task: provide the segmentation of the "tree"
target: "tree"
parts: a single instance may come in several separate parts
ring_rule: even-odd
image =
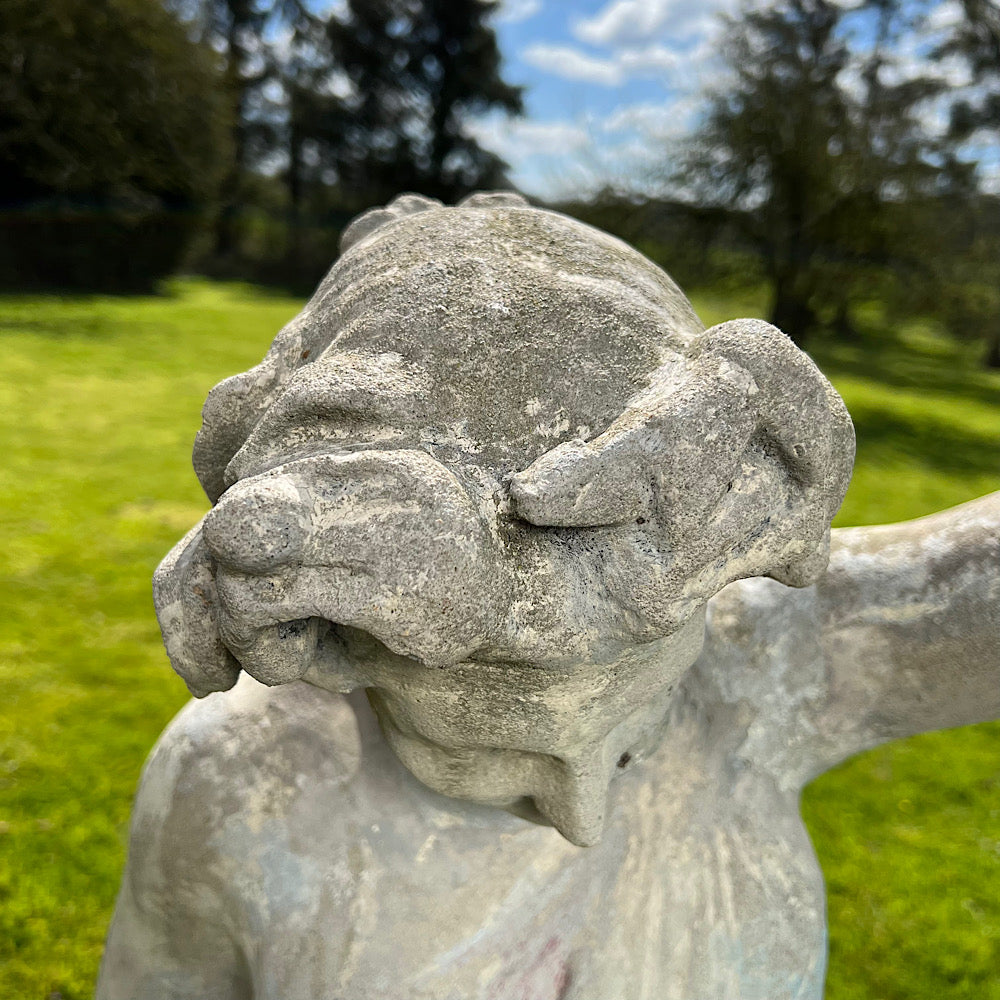
[[[1000,166],[996,161],[996,144],[1000,137],[1000,8],[991,0],[961,0],[962,17],[935,54],[940,58],[957,57],[965,62],[970,72],[972,86],[952,104],[949,136],[956,144],[966,144],[980,137],[992,140],[993,161],[990,165],[995,172]],[[987,345],[984,361],[989,367],[1000,368],[1000,228],[998,224],[997,199],[980,194],[967,208],[968,234],[957,277],[967,293],[962,297],[960,327],[984,331]]]
[[[496,7],[494,0],[348,0],[338,14],[321,16],[319,5],[300,0],[170,0],[196,32],[225,56],[228,83],[236,116],[233,140],[235,158],[224,186],[227,196],[219,221],[215,262],[238,250],[244,235],[238,221],[259,172],[280,170],[287,197],[287,260],[270,272],[302,285],[330,261],[330,233],[361,208],[386,200],[402,190],[415,190],[451,200],[475,188],[506,186],[506,163],[477,144],[467,128],[468,116],[499,109],[514,113],[521,111],[520,89],[503,82],[496,36],[488,22]]]
[[[450,201],[476,188],[506,186],[506,164],[496,155],[482,148],[467,130],[468,116],[495,110],[516,114],[522,111],[521,89],[504,82],[495,33],[488,22],[496,7],[494,0],[348,0],[346,15],[329,20],[327,38],[337,72],[340,95],[326,109],[317,137],[323,145],[323,162],[335,170],[342,189],[360,205],[380,202],[401,190],[412,190]]]
[[[279,269],[285,282],[306,288],[327,267],[336,247],[332,236],[357,212],[409,189],[450,201],[481,187],[507,187],[505,162],[480,146],[468,132],[468,116],[499,108],[512,113],[521,111],[520,89],[504,83],[499,72],[501,60],[495,34],[487,22],[496,4],[482,0],[349,0],[341,14],[324,19],[314,16],[299,17],[286,34],[277,66],[282,95],[280,122],[289,222],[287,255]]]
[[[910,217],[905,209],[913,200],[939,196],[967,174],[944,143],[924,129],[918,110],[944,86],[936,77],[891,73],[901,33],[912,29],[905,5],[897,0],[868,0],[858,10],[827,0],[779,0],[771,8],[749,8],[726,22],[724,49],[730,85],[709,95],[706,118],[683,158],[678,177],[697,203],[727,212],[761,254],[773,291],[771,320],[801,343],[825,314],[841,328],[848,328],[851,291],[875,279],[875,265],[891,263],[905,274]],[[852,48],[846,21],[867,17],[867,34],[875,39],[866,52]]]
[[[177,265],[199,218],[216,196],[220,163],[226,160],[226,109],[217,98],[219,67],[214,52],[189,40],[183,26],[159,4],[141,0],[96,0],[83,4],[70,0],[7,0],[0,8],[0,194],[4,207],[0,271],[8,281],[116,286],[143,285]]]
[[[231,155],[223,185],[224,194],[216,222],[215,255],[226,257],[239,252],[240,219],[252,186],[250,174],[280,154],[282,143],[281,122],[285,112],[268,93],[277,87],[285,74],[289,55],[283,50],[280,40],[301,30],[302,25],[314,23],[316,19],[302,0],[169,0],[171,7],[193,28],[196,37],[212,45],[224,61],[224,90],[231,107]]]
[[[957,138],[966,138],[978,130],[1000,132],[1000,9],[993,0],[960,0],[963,17],[956,25],[954,31],[938,50],[937,55],[941,57],[956,55],[966,60],[971,71],[973,82],[979,84],[977,91],[956,102],[953,110],[952,127]]]

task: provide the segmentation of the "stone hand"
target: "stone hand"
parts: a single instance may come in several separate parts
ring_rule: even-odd
[[[541,457],[510,481],[513,511],[534,525],[573,528],[621,527],[620,541],[608,551],[604,575],[611,592],[649,624],[650,636],[676,628],[694,608],[733,579],[765,573],[793,586],[810,584],[826,564],[827,526],[845,491],[853,458],[853,431],[845,409],[816,367],[778,329],[760,321],[740,320],[708,330],[701,351],[679,375],[676,361],[664,367],[606,430],[591,441],[566,442]],[[782,388],[790,383],[801,388],[792,399]]]
[[[229,650],[255,678],[271,685],[297,679],[307,670],[326,622],[356,627],[376,637],[392,651],[434,667],[465,660],[497,627],[506,585],[491,503],[421,451],[368,451],[300,459],[235,484],[157,573],[157,602],[166,633],[181,616],[202,616],[198,649],[171,649],[173,660],[195,694],[229,685],[236,679]],[[225,646],[204,655],[214,625]],[[209,560],[215,567],[213,588]]]

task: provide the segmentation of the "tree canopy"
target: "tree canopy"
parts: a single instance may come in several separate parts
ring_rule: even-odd
[[[143,0],[45,0],[9,0],[0,6],[0,204],[0,279],[21,284],[42,281],[103,286],[142,285],[175,267],[192,234],[197,214],[211,203],[228,154],[225,107],[219,96],[219,67],[214,52],[191,41],[182,25],[160,5]]]
[[[247,252],[284,264],[277,268],[305,286],[327,267],[334,253],[335,231],[349,215],[409,188],[450,201],[476,188],[506,186],[506,163],[478,144],[469,127],[471,117],[494,110],[521,112],[521,90],[505,82],[492,17],[495,0],[348,0],[331,14],[304,0],[32,0],[9,0],[0,10],[0,199],[8,208],[0,272],[29,246],[40,254],[37,269],[61,282],[107,284],[97,272],[112,260],[114,245],[128,246],[119,265],[139,269],[139,222],[153,226],[140,234],[147,247],[162,235],[171,248],[152,269],[174,266],[193,229],[179,215],[211,208],[216,221],[213,258],[240,273]],[[45,249],[81,244],[72,261],[56,262]],[[71,226],[64,216],[71,205],[75,214]]]
[[[729,79],[709,95],[706,116],[687,150],[677,176],[697,204],[714,206],[736,221],[761,254],[774,291],[771,320],[801,342],[825,312],[846,327],[852,290],[873,279],[873,267],[891,262],[897,276],[912,272],[915,216],[900,206],[940,198],[969,184],[971,170],[956,157],[954,147],[928,129],[921,111],[945,86],[937,75],[896,72],[897,37],[913,28],[905,5],[894,0],[871,0],[851,8],[829,0],[781,0],[769,6],[749,9],[726,22],[724,49]],[[849,43],[848,20],[866,17],[870,46]]]
[[[482,148],[468,130],[469,117],[497,109],[516,114],[522,111],[521,89],[505,82],[501,75],[501,56],[489,18],[497,4],[483,0],[348,0],[346,15],[329,20],[325,30],[339,90],[316,119],[329,161],[342,186],[362,202],[377,203],[402,190],[412,190],[449,201],[477,188],[506,186],[506,164],[496,155]]]
[[[967,66],[970,84],[951,105],[949,139],[956,144],[979,144],[986,148],[978,163],[980,183],[1000,181],[1000,9],[993,0],[961,0],[962,17],[935,54],[942,59],[957,58]],[[984,362],[991,367],[1000,368],[1000,201],[994,194],[979,194],[964,214],[963,246],[954,247],[952,266],[947,269],[950,294],[947,299],[954,323],[965,333],[982,331],[987,344]]]
[[[222,257],[237,254],[251,224],[246,207],[259,200],[264,176],[280,179],[286,218],[283,260],[278,267],[293,283],[307,285],[328,265],[334,250],[328,234],[356,212],[408,189],[451,201],[474,189],[508,186],[505,162],[478,144],[469,127],[470,118],[496,109],[517,115],[522,109],[521,90],[502,79],[501,55],[491,20],[498,6],[494,0],[349,0],[327,15],[300,0],[170,0],[201,38],[209,38],[225,60],[227,85],[234,112],[232,158],[217,227],[216,252]]]
[[[190,41],[182,25],[158,4],[142,0],[45,0],[7,0],[0,8],[0,196],[7,205],[47,196],[102,202],[124,200],[146,203],[151,197],[172,205],[192,206],[211,198],[225,154],[225,112],[218,97],[219,68],[213,52]]]

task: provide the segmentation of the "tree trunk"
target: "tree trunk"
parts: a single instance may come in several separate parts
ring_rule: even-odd
[[[303,267],[304,255],[304,183],[302,157],[302,139],[296,104],[294,97],[291,103],[291,115],[288,152],[289,156],[289,164],[287,176],[287,187],[289,199],[289,241],[288,260],[292,280],[297,281]]]
[[[854,341],[859,340],[859,334],[857,328],[854,324],[850,314],[848,301],[844,300],[838,304],[836,313],[833,324],[833,330],[839,340]]]
[[[239,243],[238,232],[238,206],[228,201],[222,207],[216,218],[214,237],[214,255],[220,258],[228,258],[236,255]],[[225,186],[228,199],[228,192],[232,191],[236,181],[235,176],[231,175],[227,179]]]
[[[984,355],[983,362],[986,367],[991,368],[1000,369],[1000,322],[996,322],[988,339],[986,355]]]
[[[216,219],[214,235],[214,255],[223,259],[236,255],[239,249],[238,219],[240,208],[238,197],[245,157],[245,125],[243,120],[246,84],[241,80],[238,64],[238,26],[234,19],[230,24],[227,40],[228,63],[226,69],[226,86],[233,102],[232,159],[221,189],[221,207]]]
[[[799,293],[791,280],[781,277],[774,279],[773,301],[770,316],[770,322],[784,332],[800,347],[805,343],[811,330],[815,326],[816,318],[806,298]]]

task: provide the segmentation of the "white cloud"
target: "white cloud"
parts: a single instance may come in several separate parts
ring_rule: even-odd
[[[713,60],[717,49],[709,37],[704,37],[695,44],[680,49],[661,44],[653,44],[642,47],[621,48],[614,56],[614,60],[628,75],[665,75],[669,77],[672,86],[685,91],[696,85],[703,71]]]
[[[477,120],[471,127],[474,136],[483,146],[499,154],[512,165],[511,180],[529,195],[553,200],[590,196],[607,186],[626,192],[662,190],[662,176],[676,141],[685,133],[697,103],[687,99],[674,103],[667,101],[622,105],[605,118],[584,114],[573,120],[529,121],[494,115]]]
[[[671,0],[614,0],[591,18],[577,21],[573,26],[573,34],[581,40],[594,45],[610,46],[621,43],[639,41],[659,31],[667,19]]]
[[[343,15],[347,12],[347,0],[317,0],[310,8],[315,14],[324,19],[333,16],[339,17]]]
[[[959,0],[939,0],[928,16],[926,26],[927,30],[932,33],[945,33],[950,31],[964,20],[964,13]]]
[[[600,125],[605,132],[613,133],[637,130],[642,131],[651,131],[657,128],[664,120],[671,110],[666,103],[641,103],[637,104],[618,106]]]
[[[529,121],[492,115],[472,123],[473,136],[485,147],[497,153],[513,165],[511,178],[518,187],[533,196],[553,200],[569,197],[586,196],[601,187],[613,173],[614,153],[597,123],[587,116],[572,120]]]
[[[737,0],[612,0],[593,17],[576,21],[572,27],[573,34],[580,40],[594,45],[614,47],[645,42],[655,38],[671,38],[679,40],[702,34],[710,28],[719,11],[735,9]]]
[[[496,22],[517,23],[526,20],[534,16],[541,10],[542,4],[541,0],[504,0],[495,16]]]
[[[564,78],[610,87],[618,86],[629,79],[643,77],[660,78],[662,82],[674,88],[685,90],[699,77],[704,64],[712,55],[712,46],[704,39],[700,44],[684,49],[675,49],[662,44],[622,47],[607,57],[595,57],[571,46],[539,43],[530,46],[521,54],[524,60],[542,70]]]
[[[611,60],[593,57],[569,46],[537,43],[527,47],[521,54],[524,61],[538,68],[565,78],[579,80],[606,86],[617,86],[623,82],[623,72],[621,67]]]
[[[986,193],[994,195],[1000,195],[1000,164],[994,163],[985,166],[981,166],[980,170],[981,186]]]
[[[491,116],[471,122],[469,127],[475,139],[510,162],[515,162],[529,156],[546,156],[577,152],[587,147],[590,141],[590,132],[585,125],[563,120],[541,121],[495,116]]]
[[[684,56],[677,51],[662,45],[652,45],[641,48],[628,48],[620,50],[615,57],[615,61],[627,75],[645,74],[652,72],[675,71],[684,60]]]
[[[652,143],[686,133],[700,103],[693,98],[680,98],[656,103],[648,102],[619,106],[600,124],[606,133],[638,133]]]

